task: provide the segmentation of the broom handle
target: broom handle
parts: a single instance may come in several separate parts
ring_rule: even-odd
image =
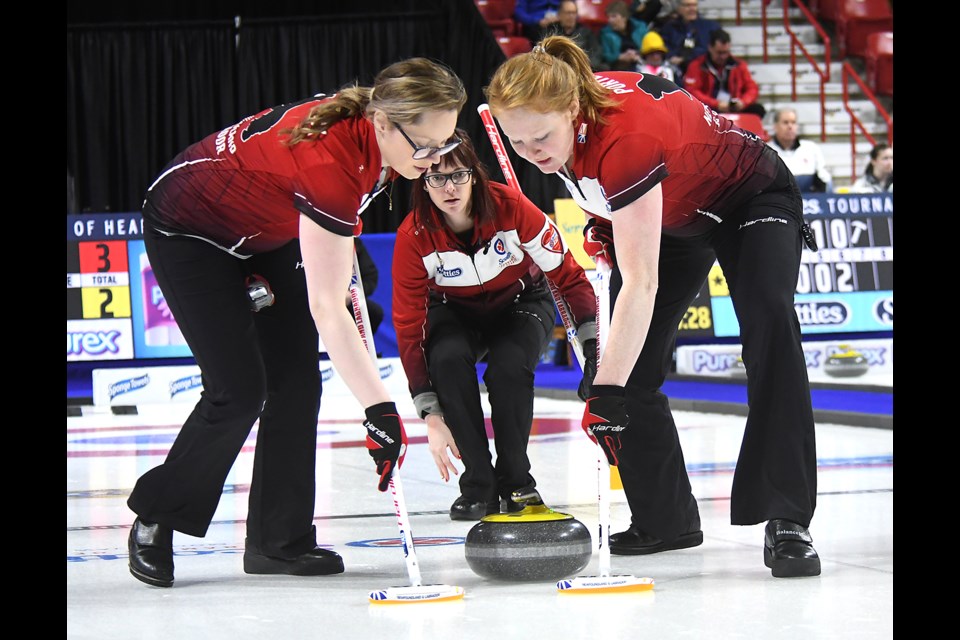
[[[399,467],[394,467],[389,484],[393,496],[396,518],[403,550],[409,579],[412,586],[417,587],[422,586],[422,579],[416,554],[407,508],[403,494],[399,471]],[[350,285],[350,295],[355,318],[361,337],[379,375],[379,366],[372,335],[368,336],[367,329],[370,325],[369,316],[361,279],[357,254],[354,248],[353,261],[353,272]]]
[[[611,469],[604,453],[598,442],[597,450],[598,488],[599,499],[598,504],[599,526],[599,567],[601,577],[609,577],[611,569],[611,562],[609,545],[610,521],[610,497]],[[597,344],[598,354],[597,361],[599,365],[609,332],[610,320],[610,266],[604,258],[600,257],[597,260],[597,272],[595,284],[597,311],[596,317],[598,338]]]
[[[488,104],[484,103],[478,107],[478,111],[493,148],[507,185],[522,193],[520,186],[510,160],[503,145],[499,130],[492,116]],[[575,356],[582,371],[584,370],[584,357],[580,340],[577,331],[570,318],[570,312],[557,285],[550,278],[546,278],[549,288]]]

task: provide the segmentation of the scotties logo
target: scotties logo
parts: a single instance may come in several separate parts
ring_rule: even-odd
[[[794,306],[801,326],[841,326],[847,323],[850,317],[850,308],[845,304],[838,301],[827,301],[823,302],[794,303]]]
[[[893,326],[893,297],[889,297],[878,300],[875,304],[873,310],[876,320],[880,323],[887,326]]]
[[[445,269],[442,265],[437,268],[437,273],[441,276],[447,278],[454,278],[460,276],[462,273],[462,269],[459,268]]]

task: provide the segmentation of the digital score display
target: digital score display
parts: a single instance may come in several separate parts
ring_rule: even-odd
[[[818,252],[804,251],[797,287],[797,294],[867,291],[893,291],[893,216],[876,215],[877,216],[823,217],[809,219],[808,223],[819,247]]]
[[[804,216],[818,245],[818,252],[803,249],[794,305],[803,334],[817,333],[878,332],[891,331],[893,327],[893,194],[805,194],[803,204]],[[739,326],[728,293],[717,288],[719,266],[715,265],[709,279],[715,336],[726,337],[739,335]]]
[[[140,213],[71,215],[67,217],[67,361],[100,360],[121,360],[147,358],[186,357],[191,356],[170,313],[162,314],[166,308],[162,294],[153,277],[143,245]]]

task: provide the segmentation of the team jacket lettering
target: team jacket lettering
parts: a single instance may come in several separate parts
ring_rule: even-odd
[[[435,233],[415,223],[413,213],[408,214],[398,229],[393,260],[393,317],[401,360],[413,396],[432,389],[428,375],[424,348],[428,338],[427,309],[431,299],[462,307],[467,313],[480,315],[500,309],[509,304],[526,289],[545,286],[544,273],[559,287],[576,325],[595,317],[595,300],[593,291],[583,272],[567,249],[557,228],[548,217],[523,195],[501,184],[490,182],[496,213],[494,222],[474,229],[473,243],[467,248],[446,227]]]
[[[381,172],[381,158],[371,123],[363,117],[348,118],[333,125],[325,134],[290,147],[284,144],[289,135],[282,133],[298,124],[313,107],[330,98],[320,97],[268,109],[209,136],[185,149],[172,161],[149,188],[144,205],[144,218],[163,231],[202,237],[237,255],[245,256],[274,249],[297,237],[301,212],[329,231],[344,236],[353,235],[361,211],[387,184],[378,184]]]
[[[630,72],[604,72],[595,74],[602,84],[614,90],[614,98],[623,101],[620,107],[605,110],[606,125],[576,122],[572,176],[560,175],[577,204],[591,214],[610,220],[611,213],[635,201],[660,182],[663,190],[663,228],[665,232],[681,235],[697,234],[718,223],[741,203],[767,186],[777,173],[777,154],[755,135],[740,129],[673,83],[657,76]]]

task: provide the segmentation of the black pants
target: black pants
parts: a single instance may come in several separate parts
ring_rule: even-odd
[[[460,478],[461,494],[471,499],[491,501],[498,497],[508,498],[512,491],[535,483],[530,471],[527,447],[533,419],[534,371],[553,331],[556,313],[552,297],[547,289],[535,289],[506,307],[487,314],[478,314],[441,303],[432,304],[428,311],[428,333],[427,354],[429,373],[444,412],[445,420],[455,439],[465,468]],[[487,439],[476,365],[485,354],[487,366],[483,378],[488,393],[497,459],[494,467]]]
[[[659,270],[659,283],[650,332],[626,386],[629,426],[622,437],[623,449],[619,469],[635,526],[663,540],[671,540],[685,532],[700,529],[700,521],[667,397],[660,391],[670,367],[680,320],[701,287],[715,259],[723,270],[741,330],[742,354],[746,368],[749,412],[732,486],[731,524],[750,525],[781,517],[809,526],[816,504],[817,476],[814,422],[799,322],[793,304],[801,253],[802,202],[795,181],[783,165],[780,177],[772,187],[752,199],[707,235],[692,238],[662,237]],[[621,285],[620,272],[613,270],[610,293],[614,299]]]
[[[144,233],[146,250],[161,290],[200,368],[203,384],[201,399],[183,425],[163,464],[141,475],[127,503],[144,520],[155,521],[192,536],[204,536],[216,510],[226,478],[256,420],[260,419],[257,437],[247,523],[247,548],[275,557],[293,557],[315,547],[314,511],[317,416],[321,391],[317,332],[310,313],[298,242],[242,261],[204,241],[181,236],[166,237],[146,227]],[[276,297],[275,304],[254,314],[250,309],[244,279],[253,272],[267,279]]]

